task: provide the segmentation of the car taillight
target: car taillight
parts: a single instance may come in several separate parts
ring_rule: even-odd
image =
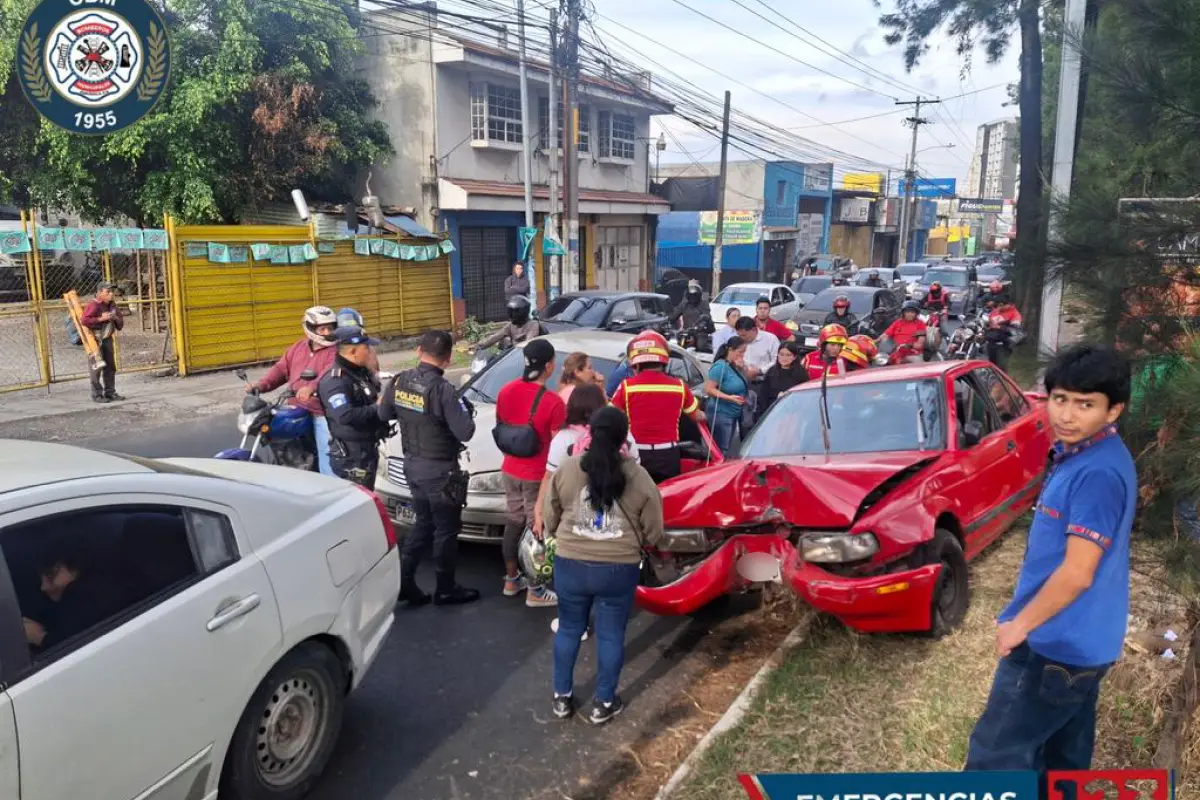
[[[397,546],[397,535],[390,515],[385,505],[374,491],[363,486],[355,484],[356,488],[360,489],[370,496],[374,504],[383,526],[389,552]]]

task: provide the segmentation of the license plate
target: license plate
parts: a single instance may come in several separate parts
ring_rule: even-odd
[[[818,337],[806,337],[805,342],[805,346],[810,347],[816,347],[818,343]]]
[[[395,518],[398,523],[409,526],[415,525],[416,519],[416,513],[410,505],[403,503],[397,503],[395,509]]]

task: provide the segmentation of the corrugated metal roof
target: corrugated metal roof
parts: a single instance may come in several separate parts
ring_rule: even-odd
[[[429,230],[413,219],[409,217],[401,215],[384,217],[386,220],[411,236],[418,238],[423,238],[438,239],[437,235]]]

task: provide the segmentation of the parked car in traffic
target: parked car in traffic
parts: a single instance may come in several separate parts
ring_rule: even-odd
[[[9,440],[0,445],[0,680],[0,797],[33,800],[92,798],[301,798],[325,768],[339,736],[347,694],[360,685],[390,631],[400,582],[395,532],[384,508],[372,493],[340,479],[267,465],[207,459],[144,459],[56,444]]]
[[[834,254],[815,254],[797,260],[795,266],[803,272],[815,265],[818,274],[825,275],[830,275],[834,272],[844,270],[849,260],[845,257]]]
[[[792,321],[798,333],[796,340],[802,350],[816,349],[819,332],[825,321],[826,316],[833,311],[833,304],[838,296],[845,295],[851,302],[850,313],[858,319],[860,324],[851,334],[863,333],[876,338],[899,316],[902,303],[894,290],[886,288],[849,286],[845,287],[830,287],[819,294],[794,316]]]
[[[900,264],[896,268],[905,284],[906,293],[907,297],[911,297],[919,282],[930,265],[927,261],[918,261],[916,262],[908,262]]]
[[[951,262],[943,262],[931,266],[925,272],[912,291],[910,296],[912,300],[922,301],[933,283],[937,281],[950,296],[950,306],[949,315],[957,317],[961,317],[974,312],[978,305],[980,285],[977,270],[973,267],[958,265]]]
[[[872,273],[877,272],[880,280],[895,293],[899,301],[903,302],[907,296],[907,284],[898,268],[878,267],[861,269],[850,282],[853,286],[868,286]]]
[[[1014,524],[1036,502],[1051,441],[1042,395],[1024,394],[1013,381],[988,362],[958,361],[887,367],[856,372],[833,381],[803,383],[777,400],[746,438],[735,459],[661,484],[667,537],[649,561],[650,573],[636,591],[639,607],[662,615],[689,614],[727,593],[781,583],[807,603],[858,631],[947,633],[961,623],[969,608],[968,563]]]
[[[504,458],[493,438],[497,396],[504,385],[520,377],[524,369],[523,343],[508,351],[466,382],[460,391],[476,408],[476,432],[461,459],[461,467],[470,474],[467,504],[463,512],[460,540],[495,543],[502,541],[506,507],[500,469]],[[625,361],[625,348],[632,337],[616,333],[585,330],[552,334],[542,337],[553,345],[557,354],[555,371],[547,383],[551,389],[557,388],[564,358],[573,351],[587,353],[595,370],[607,378]],[[397,435],[381,445],[381,465],[375,487],[397,525],[404,529],[410,529],[415,520],[411,495],[404,473],[403,450]],[[688,420],[680,426],[685,443],[685,459],[691,468],[718,461],[721,456],[706,429]],[[695,355],[672,345],[667,373],[684,380],[699,397],[708,368]]]
[[[710,303],[712,320],[723,321],[730,307],[737,307],[743,316],[751,316],[755,314],[757,300],[765,295],[771,302],[771,317],[783,323],[791,319],[801,306],[789,286],[772,283],[738,283],[725,287]]]
[[[635,334],[647,329],[664,330],[673,307],[667,294],[590,290],[561,295],[539,312],[539,319],[549,333],[582,329],[593,329]]]

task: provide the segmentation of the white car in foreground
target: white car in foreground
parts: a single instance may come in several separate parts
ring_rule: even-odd
[[[725,323],[726,314],[731,307],[737,307],[743,316],[753,316],[756,312],[756,302],[761,297],[767,297],[771,302],[770,317],[783,323],[791,320],[800,309],[800,302],[789,287],[781,284],[767,283],[739,283],[724,287],[710,303],[711,314],[715,325],[719,326]]]
[[[360,684],[392,626],[399,585],[399,563],[394,527],[375,495],[338,479],[273,466],[209,459],[149,460],[47,443],[0,439],[0,797],[27,800],[98,799],[221,800],[296,800],[307,793],[327,763],[339,734],[346,694]]]

